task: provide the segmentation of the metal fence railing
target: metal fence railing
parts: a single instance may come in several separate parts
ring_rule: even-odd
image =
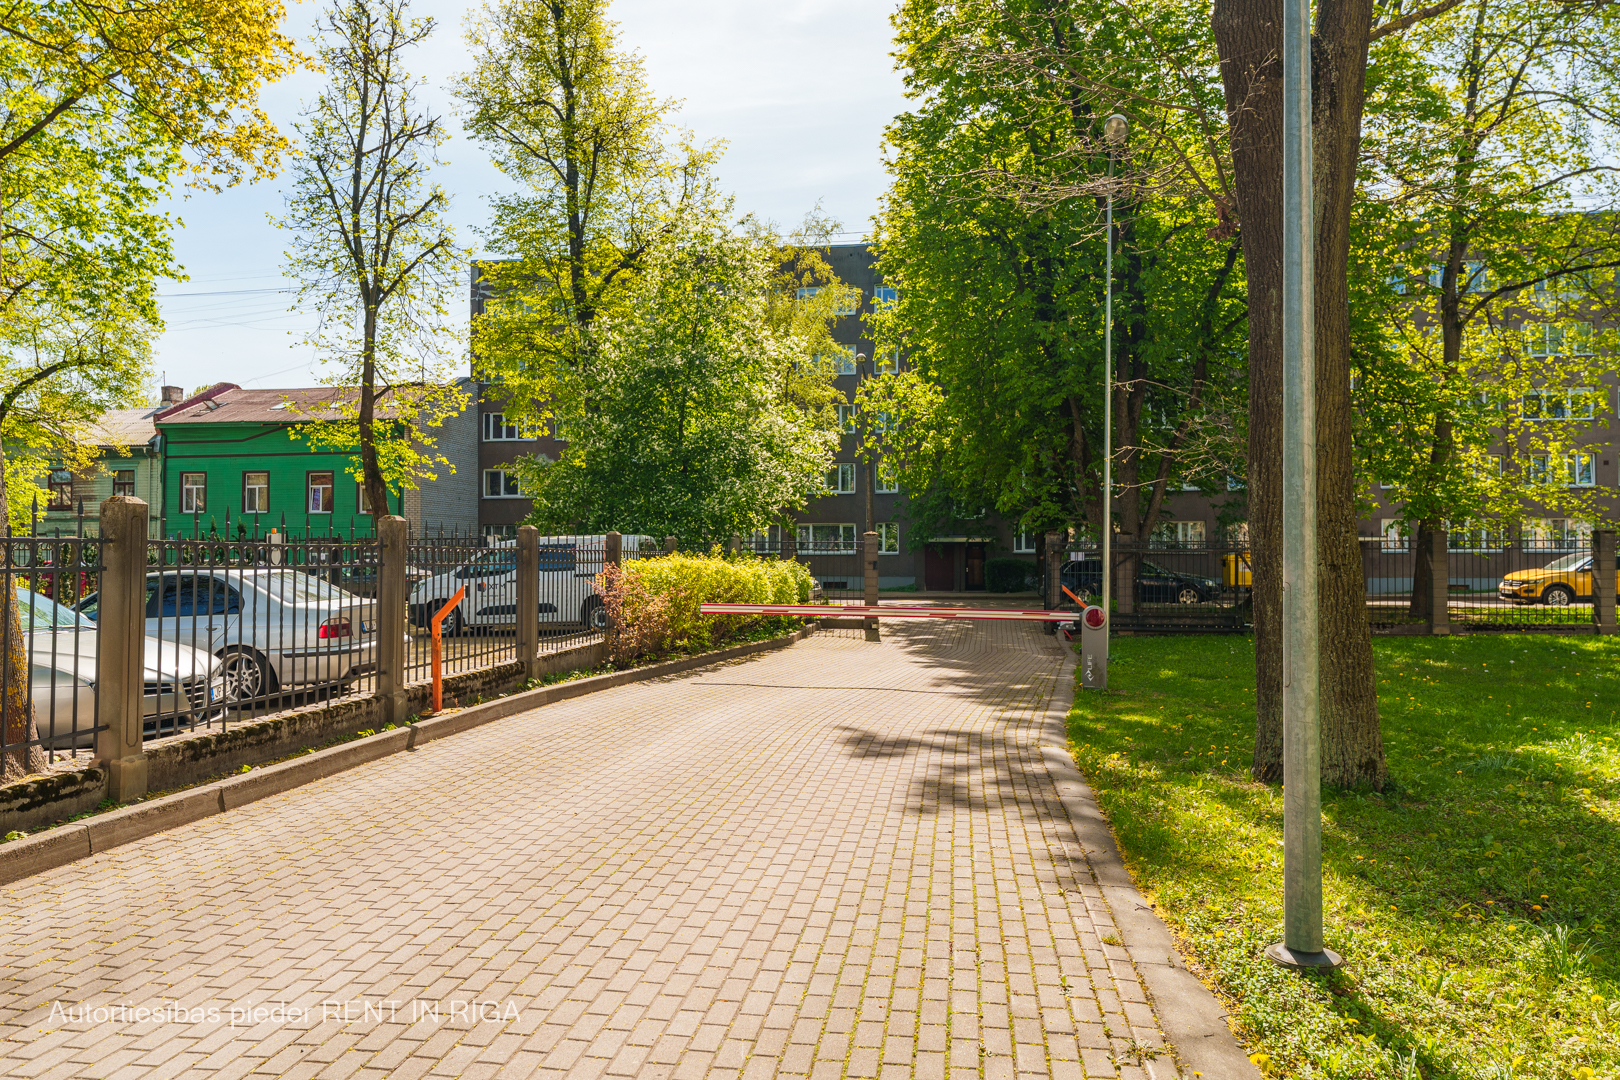
[[[97,631],[94,623],[74,610],[82,598],[96,590],[101,568],[99,542],[92,538],[48,538],[0,536],[0,574],[3,578],[0,608],[0,750],[7,781],[47,767],[61,757],[90,757],[99,727],[96,688]]]
[[[1251,580],[1248,551],[1237,546],[1192,544],[1117,544],[1112,547],[1114,624],[1121,628],[1197,632],[1240,629],[1248,623]],[[1068,551],[1060,565],[1060,583],[1067,592],[1060,592],[1062,606],[1101,601],[1102,559],[1097,547],[1077,547]]]
[[[1533,630],[1587,632],[1593,621],[1592,545],[1586,539],[1552,543],[1505,543],[1479,547],[1479,536],[1449,536],[1443,560],[1425,569],[1415,543],[1402,538],[1363,538],[1362,549],[1369,622],[1376,631],[1420,626],[1429,622],[1429,606],[1439,591],[1434,587],[1434,575],[1445,575],[1446,620],[1452,627],[1467,631]],[[1417,601],[1413,601],[1414,582],[1419,584]]]
[[[197,537],[148,541],[145,619],[147,683],[155,697],[148,722],[149,737],[211,728],[347,693],[369,690],[377,659],[377,608],[378,548],[375,539],[275,531],[258,538]],[[99,599],[92,597],[80,608],[92,613]]]

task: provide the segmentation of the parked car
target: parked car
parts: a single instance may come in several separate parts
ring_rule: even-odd
[[[1215,579],[1172,571],[1146,560],[1141,560],[1136,581],[1138,602],[1194,604],[1219,600],[1222,588],[1221,583]],[[1066,562],[1060,571],[1060,582],[1077,596],[1097,598],[1101,593],[1101,558],[1086,558]]]
[[[1590,554],[1574,553],[1558,559],[1542,568],[1511,572],[1502,579],[1498,589],[1499,597],[1518,603],[1540,603],[1553,607],[1566,606],[1578,600],[1589,600],[1594,596],[1593,577],[1591,570],[1592,558]],[[1616,581],[1620,584],[1620,573]]]
[[[92,747],[96,722],[96,667],[99,636],[96,624],[85,616],[21,587],[17,589],[30,663],[30,693],[39,737],[46,748],[59,750]],[[143,712],[146,738],[223,717],[227,693],[221,664],[206,652],[146,636],[143,651]]]
[[[376,600],[353,595],[320,578],[296,569],[231,569],[158,571],[147,576],[146,633],[164,642],[163,664],[168,671],[170,651],[180,644],[205,650],[222,660],[229,703],[241,703],[285,690],[343,684],[374,668]],[[95,620],[100,597],[93,594],[78,605],[78,611]]]
[[[461,587],[466,589],[466,597],[441,622],[442,633],[453,636],[470,627],[516,626],[517,598],[517,540],[501,540],[484,549],[465,564],[418,580],[410,590],[410,615],[413,625],[425,628]],[[605,548],[604,536],[558,536],[539,539],[539,614],[542,621],[578,622],[596,631],[606,627],[606,612],[594,581],[601,568],[599,552]],[[643,537],[625,534],[621,542],[623,551],[638,551]],[[596,557],[580,561],[577,553],[583,546]]]

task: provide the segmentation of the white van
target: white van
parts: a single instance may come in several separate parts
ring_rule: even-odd
[[[460,588],[466,588],[466,597],[442,622],[443,633],[454,636],[467,627],[515,626],[517,608],[517,560],[516,539],[495,541],[464,565],[416,581],[410,592],[410,613],[412,624],[423,628]],[[606,542],[605,535],[540,537],[539,545],[539,614],[541,622],[580,623],[595,631],[606,627],[606,613],[593,581],[603,568]],[[621,541],[624,552],[638,551],[652,538],[626,534]]]

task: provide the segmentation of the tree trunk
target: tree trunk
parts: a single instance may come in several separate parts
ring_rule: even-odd
[[[1324,0],[1318,6],[1313,49],[1313,116],[1315,213],[1315,308],[1319,645],[1323,780],[1338,786],[1382,786],[1386,778],[1356,519],[1353,462],[1347,267],[1350,225],[1372,10],[1370,0]],[[1258,780],[1281,778],[1281,252],[1281,0],[1218,0],[1212,14],[1232,130],[1234,163],[1249,291],[1250,365],[1249,525],[1253,555],[1257,678],[1257,725],[1253,773]]]
[[[1249,351],[1248,528],[1251,551],[1253,620],[1256,651],[1256,733],[1251,775],[1264,783],[1282,780],[1281,703],[1281,493],[1282,345],[1281,341],[1282,221],[1281,151],[1282,137],[1280,44],[1282,13],[1281,0],[1215,0],[1211,21],[1220,57],[1232,139],[1232,152],[1248,294]]]
[[[0,715],[3,719],[6,748],[0,768],[0,781],[8,783],[45,770],[47,766],[46,755],[38,745],[24,745],[38,737],[29,684],[30,661],[17,592],[23,587],[18,577],[10,577],[0,594],[0,632],[4,636],[4,654],[0,661]],[[0,512],[6,515],[5,535],[10,536],[9,511],[4,452],[0,448]]]
[[[376,314],[374,306],[368,303],[365,317],[362,370],[360,384],[360,400],[357,421],[359,431],[363,486],[374,523],[381,517],[390,513],[387,488],[381,473],[375,438],[376,379],[375,358],[376,336]]]

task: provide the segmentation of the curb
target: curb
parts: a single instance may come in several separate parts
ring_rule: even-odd
[[[1170,931],[1134,885],[1106,817],[1078,769],[1069,748],[1066,717],[1074,692],[1073,665],[1066,654],[1048,708],[1040,751],[1126,951],[1138,973],[1164,1033],[1180,1063],[1193,1075],[1222,1080],[1260,1080],[1261,1074],[1241,1048],[1226,1021],[1227,1009],[1182,961]],[[1149,1076],[1156,1075],[1150,1063]]]
[[[550,703],[790,646],[813,634],[813,623],[782,637],[749,643],[642,668],[573,680],[522,692],[390,730],[155,799],[140,802],[0,845],[0,885],[9,885],[27,877],[68,864],[154,834],[218,814],[400,752]]]

